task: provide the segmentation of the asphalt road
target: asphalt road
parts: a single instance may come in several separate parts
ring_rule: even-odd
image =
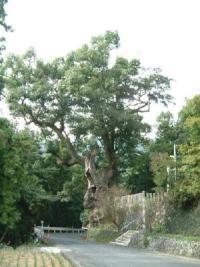
[[[77,267],[83,266],[84,267],[91,267],[93,266],[100,267],[153,267],[200,267],[200,260],[197,260],[188,258],[166,255],[146,250],[136,249],[106,244],[100,244],[93,242],[89,242],[84,240],[76,234],[69,234],[64,233],[60,234],[50,234],[50,238],[54,243],[58,247],[62,248],[63,254],[73,262],[74,262]]]

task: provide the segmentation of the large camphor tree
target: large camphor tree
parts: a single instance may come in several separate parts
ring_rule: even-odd
[[[147,127],[142,121],[141,113],[149,111],[152,102],[167,103],[172,97],[167,93],[171,82],[167,77],[163,76],[158,69],[144,69],[136,59],[130,60],[120,57],[113,59],[111,51],[119,47],[119,35],[115,32],[106,32],[105,34],[91,39],[91,45],[85,45],[63,58],[59,58],[47,63],[37,58],[35,53],[32,49],[22,56],[12,55],[8,58],[5,67],[5,80],[7,91],[7,100],[13,114],[24,118],[27,124],[33,124],[38,126],[47,138],[58,138],[60,143],[60,152],[55,155],[60,163],[70,166],[78,164],[83,166],[88,183],[88,188],[84,200],[85,208],[94,209],[98,200],[98,193],[117,183],[120,173],[120,162],[127,152],[136,148],[141,139],[141,135],[147,131]]]

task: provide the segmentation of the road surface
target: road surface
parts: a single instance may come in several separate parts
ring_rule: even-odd
[[[78,267],[140,267],[196,267],[200,267],[200,260],[193,259],[166,255],[158,253],[143,249],[142,250],[125,247],[117,246],[106,244],[99,244],[94,242],[90,242],[83,240],[81,236],[76,234],[72,234],[60,233],[61,234],[53,233],[55,234],[50,234],[50,238],[58,248],[59,246],[62,250],[64,255],[72,261]]]

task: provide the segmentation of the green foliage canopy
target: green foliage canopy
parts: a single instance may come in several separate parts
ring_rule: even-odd
[[[37,213],[40,197],[44,192],[41,183],[36,175],[37,171],[37,164],[40,159],[38,145],[32,133],[27,130],[19,131],[15,131],[10,123],[5,119],[0,119],[0,171],[0,186],[1,190],[0,201],[0,235],[4,236],[4,235],[16,230],[23,218],[25,219],[24,223],[31,225],[31,217]],[[12,235],[13,239],[14,235]]]
[[[173,161],[170,160],[169,155],[172,154],[173,143],[177,143],[177,160],[176,164],[177,170],[177,180],[172,180],[171,192],[175,203],[183,207],[191,207],[199,201],[200,197],[200,124],[200,95],[196,95],[191,99],[187,101],[185,106],[180,111],[176,124],[172,123],[172,116],[169,112],[160,114],[159,119],[158,131],[156,140],[151,144],[150,149],[152,153],[152,169],[154,173],[154,179],[158,187],[158,189],[162,182],[166,185],[166,180],[174,177],[168,174],[167,173],[167,166],[174,168]]]
[[[178,130],[174,121],[172,113],[168,111],[169,112],[161,112],[157,118],[157,129],[155,141],[153,142],[152,143],[150,148],[151,152],[168,153],[168,155],[173,155],[174,150],[173,152],[174,145],[177,141],[178,134]]]
[[[105,34],[91,39],[91,45],[84,45],[79,49],[71,53],[66,58],[59,58],[47,63],[37,58],[35,53],[32,49],[22,56],[11,55],[7,60],[5,65],[6,73],[5,81],[7,90],[7,99],[11,110],[15,115],[24,117],[27,123],[33,123],[39,127],[46,136],[54,134],[58,136],[66,150],[64,163],[68,165],[72,165],[77,163],[83,165],[83,158],[76,148],[84,143],[86,139],[91,138],[101,146],[104,162],[110,166],[116,165],[117,161],[124,152],[126,153],[129,144],[135,144],[133,147],[137,145],[138,141],[141,137],[141,133],[147,132],[147,126],[142,123],[142,118],[140,113],[149,111],[151,102],[160,102],[164,104],[171,100],[171,96],[167,92],[170,85],[170,80],[161,74],[160,70],[156,69],[152,70],[143,68],[138,60],[128,60],[122,57],[118,58],[112,64],[110,58],[113,50],[119,48],[119,35],[115,32],[106,32]]]
[[[175,195],[176,197],[182,205],[189,205],[200,200],[200,95],[196,95],[196,96],[189,100],[187,102],[185,106],[181,111],[179,115],[179,128],[181,124],[184,134],[184,141],[179,147],[179,151],[181,163],[179,170],[181,177],[180,181],[178,181],[175,190]]]

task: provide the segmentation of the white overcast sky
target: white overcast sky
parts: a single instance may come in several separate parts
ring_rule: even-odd
[[[13,33],[8,34],[7,39],[7,52],[22,53],[26,51],[29,47],[34,47],[39,57],[46,59],[50,59],[55,57],[65,55],[69,52],[79,47],[90,40],[91,36],[102,34],[107,30],[117,30],[121,38],[121,47],[118,52],[118,55],[130,58],[138,58],[145,67],[158,67],[162,69],[164,74],[175,80],[172,85],[171,93],[175,96],[176,105],[168,107],[176,115],[184,103],[185,97],[189,98],[200,92],[200,0],[55,0],[8,0],[7,9],[8,16],[7,20],[14,29]],[[164,109],[160,106],[153,108],[152,112],[145,117],[151,124],[155,124],[155,117]]]

